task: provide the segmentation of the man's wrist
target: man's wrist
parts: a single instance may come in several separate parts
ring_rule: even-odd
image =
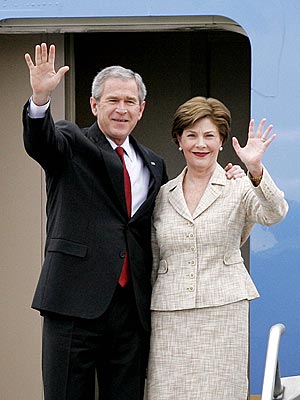
[[[43,105],[37,105],[34,101],[32,96],[29,100],[28,113],[31,118],[35,119],[39,118],[43,118],[50,105],[50,98],[47,103]]]

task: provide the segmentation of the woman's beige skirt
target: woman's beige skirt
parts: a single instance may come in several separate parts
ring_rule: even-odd
[[[249,305],[247,300],[218,307],[166,312],[152,311],[152,328],[150,354],[145,399],[150,400],[246,400],[248,391],[247,371],[248,367],[248,315]]]

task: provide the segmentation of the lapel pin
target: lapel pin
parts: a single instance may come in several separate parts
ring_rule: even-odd
[[[157,164],[153,161],[151,161],[151,165],[153,165],[153,166]]]

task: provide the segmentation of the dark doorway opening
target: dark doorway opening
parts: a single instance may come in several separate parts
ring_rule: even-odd
[[[246,141],[250,112],[250,86],[251,60],[250,43],[246,36],[238,33],[218,30],[193,30],[195,31],[150,32],[115,32],[74,34],[76,110],[76,122],[81,126],[89,126],[94,120],[89,105],[91,82],[99,70],[110,65],[121,65],[140,73],[146,85],[148,93],[145,113],[134,134],[140,141],[162,155],[166,161],[170,178],[178,174],[184,165],[183,160],[171,138],[170,132],[173,115],[178,105],[190,98],[199,95],[218,98],[225,103],[232,113],[232,135],[239,137],[242,144]],[[240,163],[235,154],[229,140],[219,160],[223,166],[228,162]]]

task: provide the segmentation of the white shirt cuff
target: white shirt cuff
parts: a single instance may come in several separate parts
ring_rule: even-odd
[[[29,100],[28,113],[29,117],[33,119],[42,118],[44,117],[50,105],[50,99],[45,105],[39,106],[37,105],[33,102],[32,97]]]

